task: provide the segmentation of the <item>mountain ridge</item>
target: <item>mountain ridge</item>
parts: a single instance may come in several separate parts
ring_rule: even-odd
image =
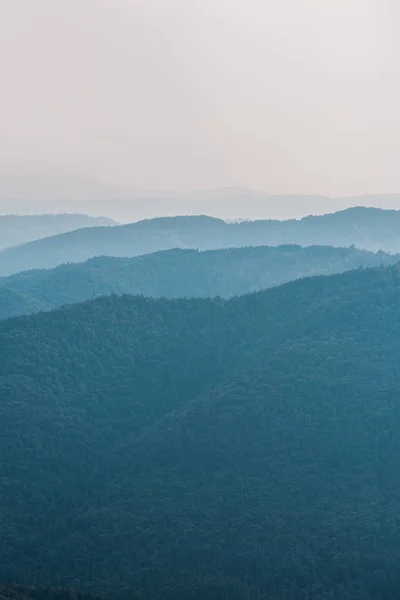
[[[271,247],[255,247],[205,251],[174,249],[128,259],[112,257],[95,257],[83,263],[75,263],[59,266],[52,270],[28,271],[0,279],[0,318],[57,308],[63,304],[70,304],[110,293],[172,298],[183,297],[212,297],[219,296],[227,298],[279,285],[288,281],[311,275],[330,274],[363,267],[396,264],[400,259],[400,255],[391,255],[381,252],[376,254],[351,248],[339,248],[311,246],[305,248],[293,245]]]
[[[358,208],[327,215],[309,217],[299,220],[278,221],[270,220],[230,223],[212,217],[202,216],[192,217],[188,216],[151,219],[121,226],[86,228],[40,240],[15,248],[0,251],[0,275],[9,275],[18,271],[53,267],[66,262],[81,262],[98,255],[131,257],[179,247],[206,250],[236,247],[265,245],[276,246],[284,244],[347,246],[355,245],[361,249],[394,252],[400,251],[400,211]]]
[[[47,214],[25,215],[12,214],[0,215],[0,250],[6,247],[16,246],[36,240],[45,238],[51,235],[57,235],[81,228],[85,226],[90,227],[102,225],[116,225],[116,222],[106,217],[94,217],[84,214],[77,214],[66,213],[62,214]]]

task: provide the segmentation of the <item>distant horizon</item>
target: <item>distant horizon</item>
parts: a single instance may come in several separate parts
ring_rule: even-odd
[[[0,166],[0,202],[4,200],[42,200],[44,195],[51,193],[54,200],[64,200],[97,201],[103,199],[91,196],[96,187],[104,199],[110,200],[116,198],[109,195],[118,192],[121,196],[118,200],[125,200],[154,197],[159,198],[182,198],[186,196],[193,197],[208,195],[239,195],[246,193],[263,196],[284,196],[325,198],[331,200],[338,200],[361,197],[385,197],[400,196],[400,185],[390,191],[383,188],[375,191],[358,189],[358,191],[338,194],[331,193],[325,190],[299,190],[290,186],[285,189],[277,190],[270,188],[244,184],[227,183],[219,185],[211,185],[204,181],[204,185],[167,187],[160,185],[142,186],[127,182],[121,179],[104,178],[95,176],[79,170],[50,172],[40,169],[15,168],[11,170]],[[65,194],[64,187],[69,188],[69,194]],[[53,190],[58,190],[55,196]]]
[[[237,214],[233,216],[218,214],[220,210],[213,211],[211,204],[213,200],[203,200],[208,206],[203,207],[210,210],[203,210],[185,212],[181,204],[182,211],[157,212],[150,215],[138,215],[133,218],[118,218],[115,213],[123,211],[129,212],[130,207],[134,210],[137,206],[129,206],[142,199],[109,201],[83,200],[68,200],[54,201],[58,204],[60,202],[70,205],[70,210],[66,208],[57,210],[41,210],[36,200],[13,200],[13,202],[23,202],[25,210],[2,211],[2,201],[0,197],[0,217],[19,217],[86,216],[96,219],[108,219],[116,225],[120,225],[161,218],[198,217],[205,217],[223,220],[228,223],[263,220],[274,220],[278,221],[299,220],[309,217],[315,217],[338,213],[353,209],[372,209],[386,211],[400,211],[400,194],[384,194],[378,195],[368,194],[345,198],[332,199],[327,197],[284,194],[271,195],[271,200],[274,201],[280,198],[300,199],[304,198],[325,199],[336,201],[364,200],[369,197],[374,198],[386,198],[390,196],[396,197],[399,202],[399,206],[376,206],[375,204],[351,203],[338,206],[325,207],[325,210],[319,210],[311,211],[303,210],[301,214],[275,216],[265,215],[253,215]],[[154,199],[163,202],[169,198],[156,198]],[[27,206],[32,205],[31,211]],[[94,211],[89,209],[97,207]],[[147,202],[151,203],[150,197]],[[40,201],[39,205],[44,205]]]
[[[141,189],[101,181],[81,176],[50,176],[34,174],[30,176],[12,177],[1,175],[0,169],[0,214],[5,215],[60,214],[85,214],[96,217],[102,216],[110,218],[118,222],[134,222],[155,217],[204,214],[226,220],[242,220],[275,219],[279,220],[298,219],[311,215],[327,214],[355,206],[375,207],[390,210],[400,210],[400,190],[389,194],[368,192],[350,196],[341,196],[337,197],[320,194],[286,193],[275,194],[269,191],[239,186],[181,190]]]

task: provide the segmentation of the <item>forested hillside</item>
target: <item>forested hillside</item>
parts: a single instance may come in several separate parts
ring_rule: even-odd
[[[36,298],[32,295],[21,293],[9,287],[4,287],[0,285],[0,319],[36,312],[49,309],[48,303]]]
[[[298,280],[269,290],[232,299],[152,299],[112,296],[0,323],[0,500],[0,580],[17,580],[23,583],[59,585],[133,598],[172,599],[286,599],[385,600],[398,598],[400,549],[398,526],[400,439],[399,374],[400,348],[400,272],[396,266]]]
[[[20,247],[7,249],[0,252],[0,275],[7,275],[29,269],[50,268],[68,262],[81,262],[93,257],[104,255],[110,256],[129,257],[176,248],[187,248],[203,250],[250,246],[296,244],[304,246],[313,245],[327,245],[339,247],[355,246],[361,249],[375,251],[400,252],[400,211],[394,211],[360,207],[349,209],[329,215],[307,217],[299,220],[278,221],[272,220],[232,223],[205,216],[158,218],[117,227],[107,228],[100,227],[83,229],[33,242]]]
[[[364,266],[375,266],[395,264],[399,259],[400,255],[391,255],[380,252],[376,254],[354,248],[308,247],[290,245],[275,247],[252,247],[200,252],[193,250],[171,250],[129,259],[125,258],[99,257],[83,263],[63,265],[54,269],[24,272],[8,277],[0,278],[0,318],[52,309],[62,305],[75,303],[99,296],[113,293],[120,294],[128,293],[156,297],[210,297],[221,296],[226,298],[264,289],[306,276],[341,272]]]
[[[10,246],[15,246],[27,243],[39,239],[61,234],[85,227],[104,226],[117,224],[113,220],[103,217],[93,217],[83,214],[55,214],[33,215],[0,215],[0,249]]]

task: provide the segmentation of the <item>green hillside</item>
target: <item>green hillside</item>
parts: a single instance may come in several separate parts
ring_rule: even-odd
[[[397,267],[358,270],[338,275],[302,279],[269,290],[232,299],[152,299],[112,296],[0,323],[0,495],[3,505],[0,514],[0,579],[83,589],[129,598],[182,599],[272,598],[369,600],[398,598],[400,549],[398,523],[400,439],[399,376],[400,344],[400,274]]]

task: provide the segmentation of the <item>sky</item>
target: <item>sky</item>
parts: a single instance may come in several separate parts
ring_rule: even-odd
[[[400,192],[400,112],[400,3],[396,0],[0,0],[0,176],[24,176],[40,172],[43,176],[84,177],[145,189],[198,189],[240,185],[273,193],[325,194],[330,196]]]

